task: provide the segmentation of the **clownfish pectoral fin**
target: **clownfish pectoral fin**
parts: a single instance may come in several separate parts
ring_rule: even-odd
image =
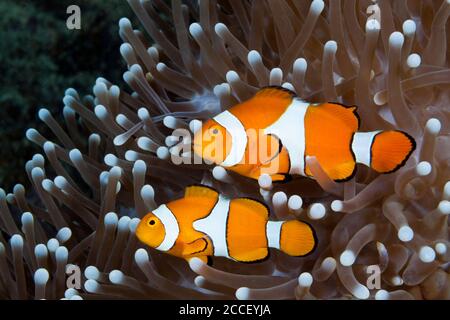
[[[217,199],[219,195],[219,193],[214,189],[213,188],[202,185],[193,185],[186,187],[184,197],[205,197]]]
[[[204,238],[200,238],[198,239],[186,244],[184,244],[182,254],[184,256],[191,256],[197,254],[203,253],[207,249],[208,245],[208,241]]]
[[[260,215],[264,220],[268,220],[270,212],[266,205],[256,200],[249,198],[240,198],[232,200],[235,204],[240,204],[254,212]]]

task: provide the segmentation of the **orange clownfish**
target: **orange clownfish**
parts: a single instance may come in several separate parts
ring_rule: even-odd
[[[266,259],[269,254],[269,248],[276,248],[291,256],[303,256],[312,252],[316,246],[317,242],[314,231],[309,224],[295,220],[285,221],[269,221],[269,210],[265,205],[256,200],[245,198],[228,199],[209,187],[195,185],[186,188],[183,198],[162,205],[142,218],[136,230],[136,235],[139,240],[147,245],[156,249],[187,260],[196,257],[207,263],[212,256],[219,256],[242,262],[256,262]]]
[[[293,174],[312,177],[310,169],[305,160],[307,156],[315,156],[323,169],[332,180],[345,181],[351,179],[356,172],[356,164],[361,163],[380,173],[387,173],[395,171],[405,163],[415,148],[415,140],[404,132],[394,130],[386,131],[359,132],[360,122],[355,106],[348,107],[335,103],[312,104],[301,100],[292,91],[279,87],[267,87],[259,91],[254,97],[223,112],[205,122],[195,134],[193,148],[196,155],[247,177],[258,179],[262,173],[270,174],[273,181],[282,181]],[[249,136],[249,128],[263,134]],[[265,152],[258,152],[264,144],[268,145]]]

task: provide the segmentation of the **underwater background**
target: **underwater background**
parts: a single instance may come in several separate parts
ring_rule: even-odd
[[[46,130],[37,117],[37,110],[43,106],[56,113],[62,106],[62,99],[59,93],[70,87],[74,87],[83,92],[88,92],[99,75],[103,75],[115,83],[121,81],[123,70],[127,65],[120,57],[119,47],[121,43],[118,33],[118,20],[125,15],[136,21],[130,7],[125,1],[119,0],[100,1],[96,0],[76,1],[65,0],[61,1],[5,0],[0,2],[0,65],[2,76],[0,80],[0,142],[2,146],[0,165],[0,183],[4,189],[13,187],[15,183],[28,183],[23,170],[25,161],[38,150],[27,141],[24,134],[27,128],[31,126]],[[82,21],[83,28],[79,30],[70,30],[66,27],[67,7],[72,4],[78,4],[83,10]]]
[[[95,1],[5,1],[0,2],[0,54],[2,74],[0,81],[0,122],[2,153],[0,164],[0,299],[161,299],[450,299],[448,216],[450,212],[450,64],[449,0],[357,0],[165,1],[161,0]],[[181,152],[183,144],[189,144],[189,139],[172,135],[178,128],[192,129],[196,120],[204,120],[252,96],[259,88],[269,85],[284,86],[311,102],[333,101],[358,106],[363,131],[397,128],[412,134],[418,147],[404,167],[392,174],[379,175],[362,167],[349,182],[336,183],[312,160],[316,180],[299,178],[283,185],[253,182],[216,166],[177,164],[193,156]],[[296,259],[274,251],[268,260],[252,266],[216,258],[212,267],[195,260],[189,263],[138,244],[134,232],[140,218],[159,205],[181,195],[186,186],[195,183],[210,185],[228,196],[249,196],[263,201],[271,208],[273,219],[302,219],[315,226],[320,243],[313,255]],[[70,30],[66,28],[67,6],[77,4],[81,11],[81,30]],[[81,269],[80,281],[67,276],[76,274]]]

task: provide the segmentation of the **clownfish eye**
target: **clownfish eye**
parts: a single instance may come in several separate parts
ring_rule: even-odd
[[[219,130],[216,128],[215,127],[212,131],[212,133],[216,135],[217,134],[219,133]]]
[[[154,219],[150,219],[152,220],[149,220],[148,224],[152,226],[156,224],[154,223],[156,223]]]

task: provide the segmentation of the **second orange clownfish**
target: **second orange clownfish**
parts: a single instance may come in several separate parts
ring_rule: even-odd
[[[307,156],[315,156],[323,169],[332,180],[339,181],[347,181],[356,173],[356,164],[361,163],[380,173],[387,173],[395,171],[405,163],[415,148],[415,140],[407,134],[398,130],[384,131],[359,132],[360,122],[355,106],[349,107],[334,103],[311,104],[302,100],[289,90],[279,87],[268,87],[259,91],[253,98],[236,105],[205,122],[200,130],[195,133],[193,146],[195,154],[207,160],[247,177],[258,179],[262,173],[270,174],[273,181],[282,181],[292,174],[312,177],[311,171],[305,160]],[[263,134],[250,137],[249,129]],[[268,152],[259,152],[260,148],[265,145]]]
[[[283,221],[269,221],[269,211],[267,207],[258,201],[247,198],[230,199],[223,196],[213,189],[203,186],[195,185],[186,188],[184,197],[162,205],[142,218],[136,230],[136,235],[140,241],[156,249],[187,260],[196,257],[207,263],[209,258],[213,256],[225,257],[240,262],[255,262],[263,260],[269,256],[269,248],[278,249],[291,256],[303,256],[312,252],[317,245],[317,241],[314,231],[309,224],[297,220]]]

